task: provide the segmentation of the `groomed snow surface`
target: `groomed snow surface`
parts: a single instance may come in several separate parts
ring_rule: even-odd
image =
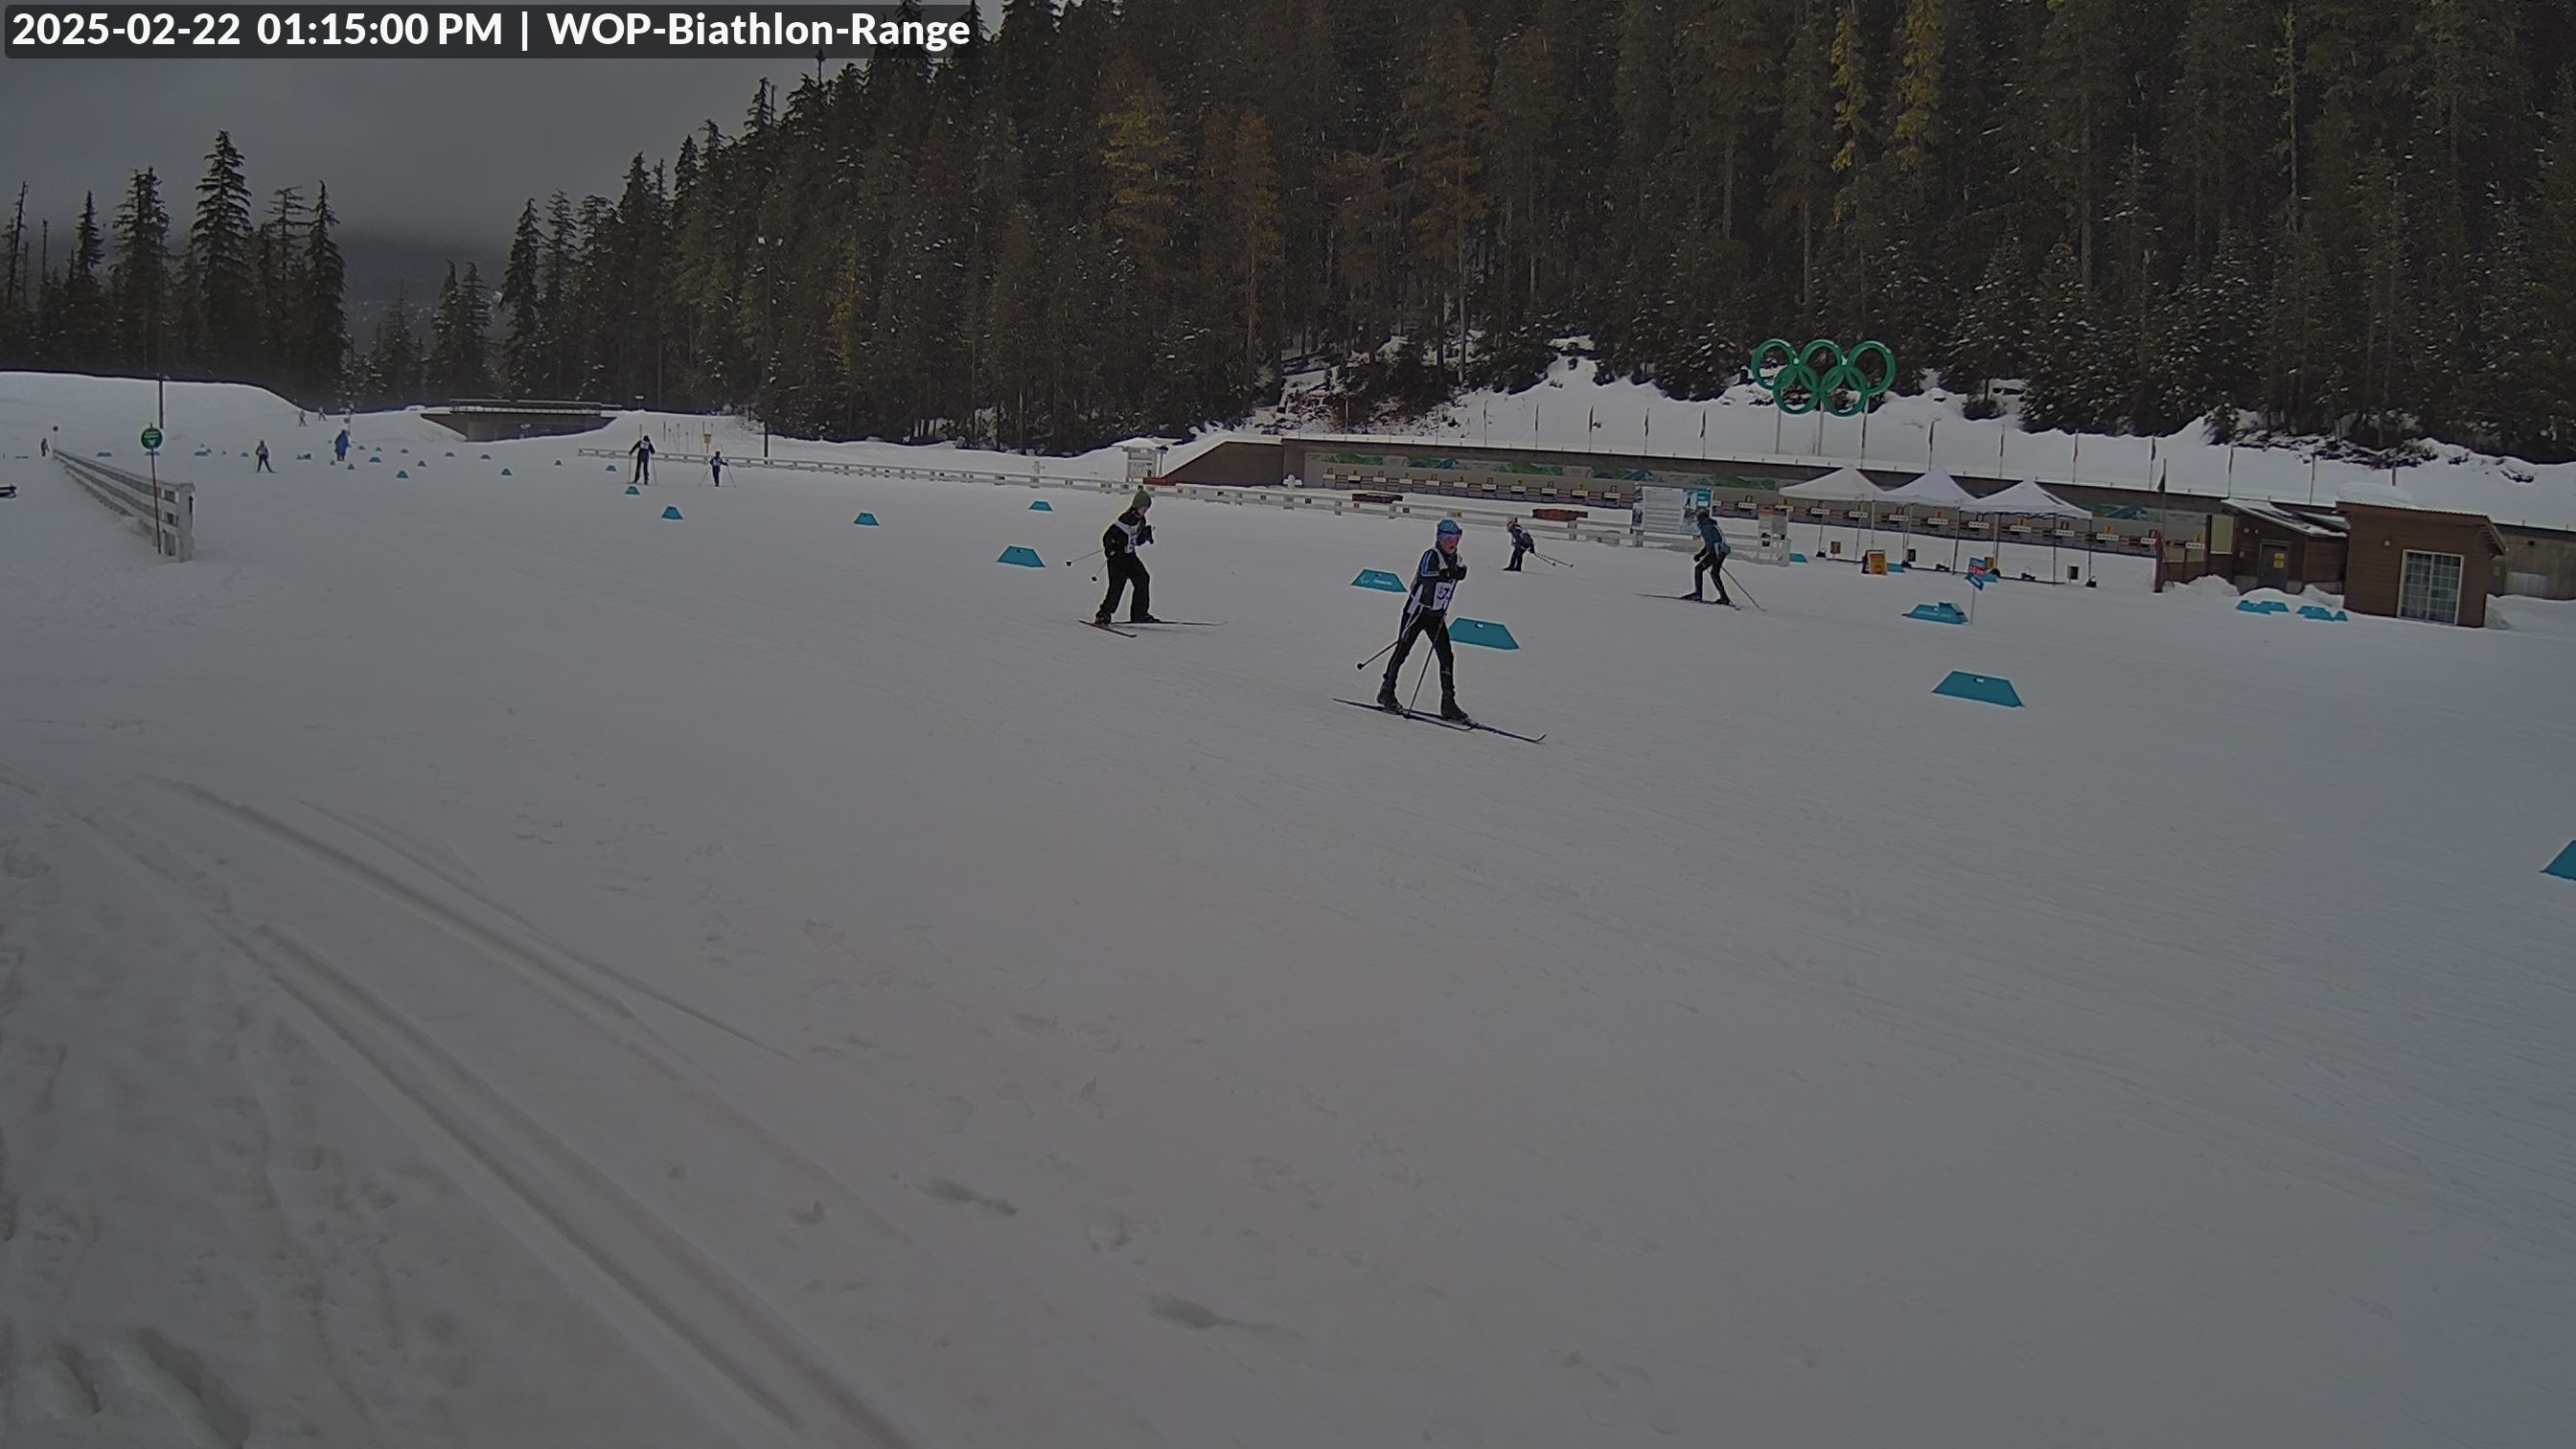
[[[2576,885],[2540,873],[2576,830],[2576,632],[2542,608],[2490,632],[2238,613],[2226,590],[1996,586],[1966,628],[1900,618],[1962,580],[1737,564],[1759,612],[1639,598],[1688,587],[1685,554],[1541,542],[1574,566],[1504,575],[1499,532],[1471,528],[1459,613],[1510,625],[1520,651],[1461,650],[1463,702],[1538,746],[1347,709],[1399,606],[1351,577],[1411,566],[1427,525],[1170,500],[1157,510],[1156,612],[1223,624],[1120,639],[1081,627],[1112,496],[736,470],[720,492],[676,465],[638,499],[576,440],[469,446],[412,417],[359,418],[358,468],[327,468],[329,428],[246,390],[173,389],[165,472],[198,485],[198,559],[170,564],[33,454],[40,426],[131,464],[148,387],[0,377],[0,731],[0,1439],[17,1449],[105,1446],[1115,1446],[2192,1446],[2563,1446],[2576,1406]],[[2010,677],[2018,711],[1933,695],[1952,669]]]

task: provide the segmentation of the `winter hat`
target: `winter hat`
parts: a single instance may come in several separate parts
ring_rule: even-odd
[[[1450,538],[1463,536],[1461,526],[1454,520],[1444,519],[1438,524],[1436,532],[1439,538]]]

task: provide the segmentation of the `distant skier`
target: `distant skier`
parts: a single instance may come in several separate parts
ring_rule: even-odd
[[[50,452],[49,439],[40,437],[40,458],[50,456]]]
[[[273,473],[268,446],[262,439],[257,445],[255,472],[264,472]]]
[[[344,464],[350,448],[351,440],[349,431],[345,426],[338,434],[334,442],[335,462]]]
[[[1507,527],[1513,552],[1505,571],[1523,571],[1522,558],[1534,550],[1534,542],[1516,517],[1509,521]]]
[[[1111,620],[1127,587],[1132,583],[1134,590],[1129,623],[1159,623],[1150,610],[1150,577],[1137,550],[1154,541],[1153,529],[1147,518],[1151,498],[1141,496],[1103,532],[1103,552],[1109,576],[1108,590],[1094,621],[1106,626]]]
[[[1704,546],[1695,557],[1694,588],[1689,598],[1706,602],[1702,593],[1702,577],[1706,574],[1717,586],[1716,604],[1732,606],[1732,601],[1726,590],[1722,567],[1731,551],[1709,507],[1703,504],[1696,512],[1696,525]]]
[[[1405,708],[1397,694],[1398,674],[1417,639],[1428,636],[1439,662],[1442,688],[1441,718],[1460,723],[1472,722],[1457,702],[1454,684],[1454,654],[1446,617],[1458,583],[1467,575],[1467,565],[1457,556],[1463,533],[1457,521],[1444,519],[1438,525],[1435,544],[1420,559],[1408,597],[1400,636],[1386,670],[1376,702],[1383,709],[1400,712]]]
[[[633,479],[635,485],[649,484],[651,461],[654,449],[649,435],[642,435],[630,449],[635,461]]]
[[[726,462],[719,448],[710,457],[709,463],[714,485],[720,489],[722,481],[722,474]]]

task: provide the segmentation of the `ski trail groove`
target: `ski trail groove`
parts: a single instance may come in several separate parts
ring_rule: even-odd
[[[173,918],[193,922],[254,966],[281,992],[305,1033],[455,1172],[460,1183],[520,1232],[556,1270],[577,1269],[598,1294],[626,1308],[610,1318],[631,1340],[640,1330],[660,1345],[639,1345],[667,1372],[698,1385],[700,1400],[731,1404],[773,1430],[764,1439],[779,1445],[911,1449],[914,1440],[817,1358],[807,1341],[696,1245],[396,1009],[313,949],[271,926],[246,927],[191,902],[181,884],[84,815],[80,821],[97,846],[125,867]]]
[[[227,799],[192,784],[152,776],[153,784],[235,825],[257,833],[347,875],[569,990],[613,1017],[649,1034],[651,1030],[616,992],[584,978],[584,973],[599,976],[738,1040],[781,1061],[796,1061],[791,1055],[616,968],[555,945],[522,917],[464,886],[410,852],[379,841],[428,876],[506,920],[525,934],[515,935],[487,925],[351,853],[254,807]],[[582,968],[578,973],[546,959],[557,956]]]

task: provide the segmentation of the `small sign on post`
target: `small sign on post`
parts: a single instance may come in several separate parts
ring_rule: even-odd
[[[153,533],[156,555],[167,556],[163,530],[163,512],[157,478],[157,451],[163,440],[163,434],[157,426],[146,426],[140,431],[139,442],[147,453],[147,464],[153,500]]]

